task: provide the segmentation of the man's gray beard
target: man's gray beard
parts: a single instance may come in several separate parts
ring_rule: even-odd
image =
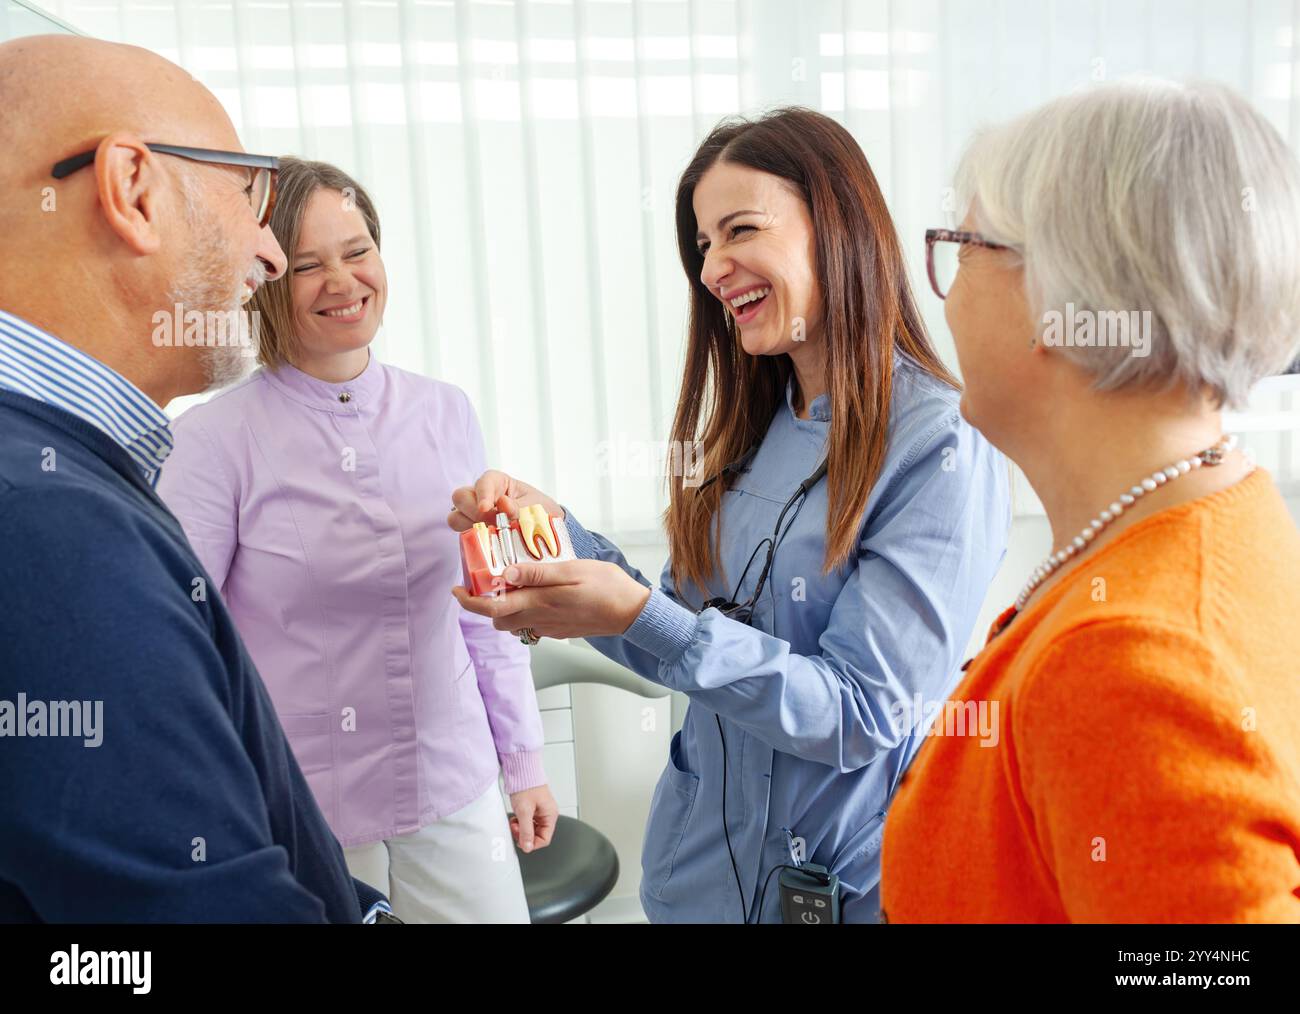
[[[205,347],[199,350],[205,377],[207,383],[202,393],[214,392],[241,380],[251,372],[257,361],[254,356],[244,354],[244,350],[237,345]]]
[[[211,392],[234,383],[250,373],[256,361],[256,348],[238,344],[219,345],[206,332],[207,314],[211,312],[226,314],[229,321],[240,319],[240,298],[243,276],[235,280],[233,288],[221,282],[221,276],[226,270],[221,234],[212,217],[201,210],[196,181],[187,174],[182,185],[185,197],[186,217],[194,243],[187,266],[168,294],[173,308],[179,303],[184,313],[195,310],[204,315],[203,344],[197,349],[207,383],[203,393]]]

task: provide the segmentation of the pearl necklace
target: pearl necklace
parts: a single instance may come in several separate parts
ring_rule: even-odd
[[[1016,599],[1014,612],[1019,613],[1037,588],[1062,566],[1087,548],[1098,534],[1147,493],[1202,466],[1216,467],[1237,444],[1236,435],[1228,435],[1216,444],[1188,458],[1179,460],[1168,467],[1154,472],[1122,494],[1095,518],[1061,550],[1048,556],[1036,569],[1030,579]]]

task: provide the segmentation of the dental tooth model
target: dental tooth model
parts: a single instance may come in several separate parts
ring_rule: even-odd
[[[512,522],[505,513],[497,514],[495,526],[480,522],[461,534],[460,541],[464,580],[464,586],[474,594],[490,596],[514,589],[502,576],[509,564],[535,562],[544,564],[576,559],[564,519],[557,516],[550,516],[541,504],[520,508],[518,520]]]

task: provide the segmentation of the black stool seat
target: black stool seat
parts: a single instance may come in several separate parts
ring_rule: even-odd
[[[517,850],[531,921],[535,923],[556,924],[568,922],[590,911],[611,892],[619,877],[619,863],[614,847],[602,833],[579,820],[560,815],[550,846],[527,854]]]

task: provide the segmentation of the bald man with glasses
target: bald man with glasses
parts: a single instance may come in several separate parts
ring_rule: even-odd
[[[0,235],[8,248],[0,283],[0,584],[0,869],[0,922],[375,922],[390,918],[383,896],[350,877],[341,851],[303,778],[264,687],[222,601],[154,487],[171,446],[167,402],[235,380],[254,363],[248,330],[215,334],[211,322],[237,316],[259,285],[284,273],[286,260],[267,225],[275,194],[276,159],[243,152],[231,122],[214,96],[178,67],[144,50],[67,36],[37,36],[0,44]],[[184,340],[158,341],[164,323]]]

